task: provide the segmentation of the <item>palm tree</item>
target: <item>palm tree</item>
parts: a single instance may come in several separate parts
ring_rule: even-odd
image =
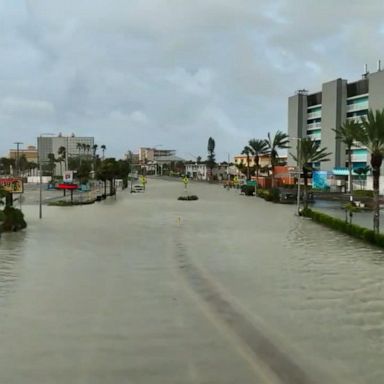
[[[272,174],[272,187],[275,187],[274,168],[278,163],[278,150],[281,149],[285,149],[289,148],[289,136],[285,133],[281,131],[277,131],[273,138],[271,136],[269,132],[268,133],[267,145],[269,156],[270,154],[270,162]]]
[[[348,154],[349,183],[349,190],[352,200],[353,198],[353,190],[352,169],[353,171],[352,164],[352,146],[356,145],[360,142],[362,129],[361,130],[361,125],[354,120],[348,120],[338,128],[333,130],[335,131],[337,140],[341,140],[341,142],[345,144]]]
[[[260,156],[268,153],[268,145],[266,141],[266,140],[255,139],[251,139],[249,142],[249,146],[251,150],[254,157],[254,160],[256,172],[256,178],[258,181],[260,166]]]
[[[90,144],[86,144],[85,147],[86,152],[87,150],[87,156],[89,159],[89,154],[91,149],[91,145]]]
[[[302,168],[304,179],[304,208],[308,208],[308,195],[307,191],[308,181],[308,173],[313,169],[311,164],[324,161],[330,161],[327,157],[331,155],[331,152],[326,152],[328,148],[319,148],[319,146],[316,142],[309,138],[304,138],[300,140],[299,145],[298,155],[290,154],[292,157]],[[298,181],[300,181],[300,176]]]
[[[100,145],[102,146],[100,147],[102,151],[102,155],[103,161],[105,157],[104,154],[106,149],[106,145],[102,144],[104,145]]]
[[[60,173],[63,177],[62,166],[62,162],[66,160],[66,148],[64,146],[60,146],[58,150],[58,154],[59,156],[58,160],[60,165]]]
[[[251,179],[250,178],[250,165],[249,167],[250,160],[250,156],[252,153],[252,151],[250,147],[247,146],[246,145],[241,153],[246,155],[247,173],[247,180]]]
[[[373,229],[375,233],[379,233],[380,221],[379,189],[380,173],[380,169],[384,154],[384,109],[374,111],[369,110],[367,116],[363,116],[361,124],[362,128],[362,135],[360,139],[361,143],[366,146],[371,154],[371,159],[370,161],[372,169],[373,179],[374,203],[374,208]]]
[[[215,152],[214,154],[215,146],[215,140],[211,137],[210,136],[208,140],[207,151],[208,149],[207,165],[210,170],[210,181],[213,177],[213,168],[214,168],[216,163],[215,160]]]

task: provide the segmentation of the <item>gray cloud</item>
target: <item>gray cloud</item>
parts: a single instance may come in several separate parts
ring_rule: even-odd
[[[286,130],[287,97],[300,88],[319,89],[322,82],[338,77],[358,79],[366,62],[373,69],[384,48],[381,1],[371,0],[367,3],[353,0],[329,1],[279,0],[268,3],[260,0],[107,0],[58,1],[46,0],[14,0],[10,2],[0,0],[0,127],[1,131],[0,152],[5,153],[15,140],[32,143],[41,132],[58,132],[95,135],[98,144],[106,144],[110,154],[120,156],[129,149],[156,144],[179,149],[181,154],[205,155],[208,136],[216,137],[218,157],[222,159],[241,150],[250,137],[266,137],[267,131]]]

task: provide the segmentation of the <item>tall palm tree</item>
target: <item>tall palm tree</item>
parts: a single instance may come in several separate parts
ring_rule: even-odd
[[[207,162],[208,169],[210,170],[209,179],[212,180],[213,178],[213,168],[214,168],[216,164],[215,157],[215,151],[214,153],[215,147],[215,140],[211,137],[209,137],[208,142],[207,149],[208,153]]]
[[[342,125],[338,129],[333,129],[336,134],[336,139],[341,140],[341,142],[345,144],[348,154],[348,159],[349,181],[349,190],[352,200],[353,198],[353,189],[352,170],[353,172],[352,163],[352,146],[358,146],[361,139],[361,134],[362,132],[361,125],[354,120],[348,120]]]
[[[246,145],[241,153],[246,155],[246,160],[247,176],[247,180],[251,179],[250,178],[250,156],[252,153],[251,147],[247,146]]]
[[[102,146],[100,147],[102,151],[102,155],[103,161],[105,157],[104,154],[106,149],[106,145],[102,144],[104,145],[100,145]]]
[[[255,139],[251,139],[249,142],[249,146],[252,152],[253,157],[254,155],[254,160],[256,172],[256,177],[258,181],[260,166],[260,156],[268,153],[268,145],[266,141],[266,140]]]
[[[60,166],[60,173],[63,177],[62,166],[62,162],[66,160],[66,148],[64,146],[60,146],[58,150],[58,155],[59,155],[58,159]]]
[[[298,144],[300,146],[298,151],[298,155],[290,154],[297,163],[301,165],[303,173],[304,179],[304,208],[308,208],[308,175],[312,168],[312,163],[315,163],[325,161],[330,161],[327,157],[331,155],[331,152],[326,152],[328,148],[319,148],[319,145],[314,141],[309,138],[302,138]]]
[[[384,152],[384,109],[374,111],[369,110],[367,116],[363,116],[361,125],[362,127],[362,136],[360,139],[361,143],[366,146],[371,154],[371,159],[370,161],[372,169],[373,179],[374,203],[374,208],[373,229],[375,233],[379,233],[380,221],[379,189],[380,173],[380,168],[383,160]]]
[[[289,135],[279,130],[275,134],[273,138],[268,131],[267,145],[268,151],[270,157],[270,162],[272,174],[272,187],[276,186],[275,185],[274,168],[278,163],[278,149],[285,149],[289,148]]]
[[[86,144],[85,147],[86,152],[87,150],[87,157],[89,158],[90,151],[91,149],[91,145],[90,144]]]

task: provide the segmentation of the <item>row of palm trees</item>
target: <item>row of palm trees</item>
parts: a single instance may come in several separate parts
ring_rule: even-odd
[[[249,164],[251,155],[253,157],[255,166],[256,176],[258,179],[260,168],[260,157],[264,155],[269,155],[270,159],[270,163],[272,175],[272,184],[274,187],[274,168],[279,162],[278,150],[286,149],[289,148],[289,136],[285,133],[281,131],[277,131],[273,137],[268,131],[267,139],[253,139],[249,140],[248,145],[245,146],[241,154],[246,154],[247,168],[247,179],[250,179],[250,168]]]
[[[353,196],[352,170],[352,148],[362,146],[366,147],[371,156],[370,161],[373,178],[373,200],[374,206],[373,227],[374,233],[379,233],[380,221],[379,185],[380,181],[380,170],[384,156],[384,109],[380,110],[369,110],[366,116],[362,116],[360,122],[353,119],[348,120],[338,128],[334,129],[336,139],[343,143],[347,149],[348,157],[349,179],[349,188],[351,196]],[[249,179],[249,160],[250,156],[254,156],[255,167],[257,177],[260,167],[259,160],[260,156],[266,154],[270,155],[270,163],[272,171],[272,186],[274,186],[274,167],[278,162],[278,150],[289,148],[289,136],[279,130],[273,137],[268,132],[268,138],[264,140],[254,139],[250,140],[247,146],[245,146],[242,153],[247,155],[247,176]],[[305,207],[307,207],[307,188],[309,173],[312,169],[313,164],[329,160],[328,158],[331,154],[325,147],[320,148],[318,143],[309,138],[301,138],[298,142],[297,154],[290,154],[294,160],[298,163],[303,173],[304,183],[304,197]]]
[[[85,155],[87,154],[89,157],[91,149],[92,149],[92,157],[95,157],[98,147],[97,143],[92,146],[89,144],[81,143],[77,143],[77,149],[79,152],[79,157],[81,157],[81,153],[82,151],[84,156]],[[103,159],[104,157],[105,152],[106,148],[106,144],[105,146],[104,144],[100,146],[101,151],[102,149]],[[60,147],[60,149],[64,148],[64,154],[65,152],[65,147]]]
[[[336,138],[345,144],[348,153],[349,185],[351,196],[353,196],[352,171],[352,147],[357,146],[363,146],[367,148],[371,156],[370,162],[372,170],[373,180],[373,197],[374,206],[373,229],[375,233],[379,233],[380,221],[380,208],[379,195],[380,169],[383,161],[384,153],[384,109],[380,110],[369,110],[366,116],[362,116],[360,122],[353,120],[346,121],[342,126],[335,130],[336,134]]]

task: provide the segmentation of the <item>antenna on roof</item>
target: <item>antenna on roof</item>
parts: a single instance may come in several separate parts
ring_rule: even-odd
[[[381,71],[381,60],[378,60],[377,63],[377,71]]]
[[[308,90],[304,89],[300,89],[296,91],[296,95],[308,95]]]
[[[369,76],[368,66],[366,63],[364,66],[364,72],[362,76],[363,78],[367,78],[368,74]]]

